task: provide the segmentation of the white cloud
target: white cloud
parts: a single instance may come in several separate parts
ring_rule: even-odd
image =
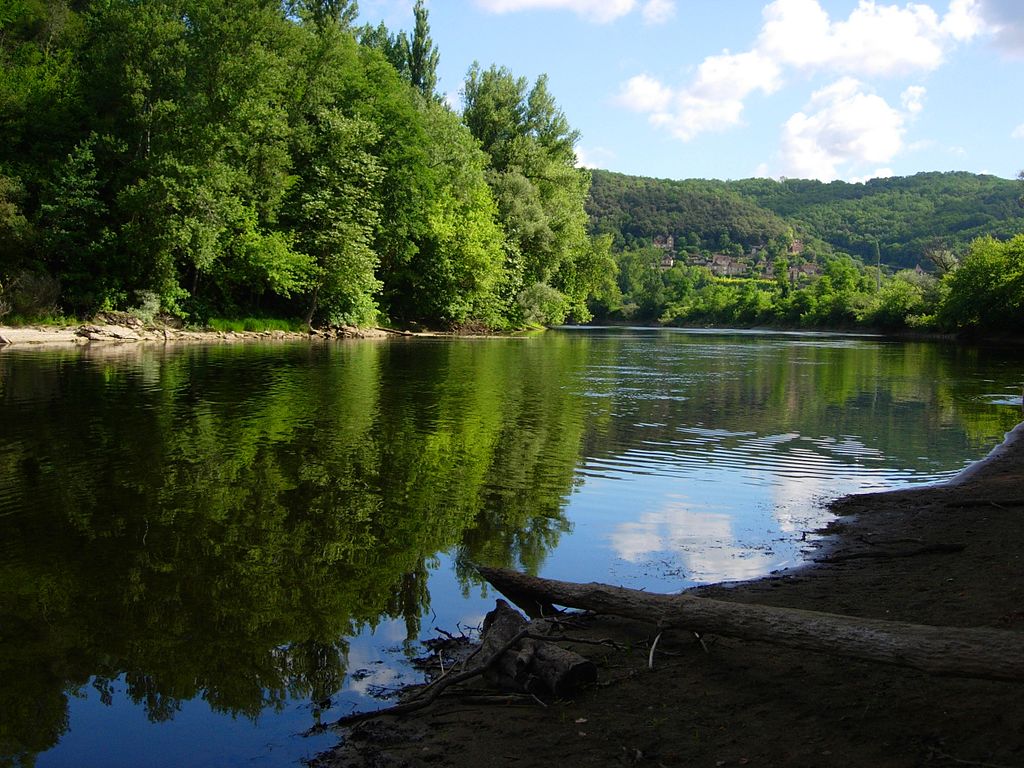
[[[784,125],[780,149],[785,175],[832,180],[857,167],[888,162],[902,150],[905,116],[879,96],[870,92],[864,84],[853,78],[845,77],[813,94],[805,110],[794,114]]]
[[[676,0],[476,0],[476,4],[486,11],[499,14],[533,10],[568,10],[594,23],[610,23],[639,9],[644,22],[651,25],[666,23],[676,16]]]
[[[901,93],[901,101],[904,108],[907,112],[913,115],[920,113],[923,109],[926,90],[923,86],[910,86]]]
[[[988,32],[992,34],[997,45],[1013,55],[1024,56],[1024,4],[1019,0],[975,0],[974,4],[976,13],[980,17]]]
[[[794,66],[804,66],[825,60],[830,55],[829,44],[831,22],[827,13],[816,0],[777,0],[765,7],[762,13],[764,22],[756,44],[759,49],[776,58]]]
[[[673,95],[673,91],[656,79],[645,74],[632,77],[622,86],[616,100],[618,104],[634,111],[645,112],[662,112],[669,108]]]
[[[753,91],[759,90],[767,94],[776,91],[781,83],[779,67],[773,62],[755,51],[738,54],[725,53],[707,58],[699,66],[693,83],[687,88],[676,90],[647,75],[635,76],[623,85],[616,100],[619,104],[635,111],[647,112],[652,124],[666,129],[676,138],[687,141],[704,132],[722,130],[740,123],[746,97]]]
[[[637,4],[637,0],[476,0],[478,6],[487,11],[498,14],[528,10],[569,10],[584,18],[597,23],[609,23],[633,11]]]
[[[1011,133],[1011,138],[1016,139],[1024,139],[1024,122],[1015,128]]]
[[[645,23],[654,25],[658,24],[662,24],[672,19],[676,13],[676,5],[674,0],[647,0],[642,9],[642,15]]]
[[[577,166],[583,168],[606,168],[610,162],[614,160],[617,156],[615,152],[605,147],[600,147],[586,148],[577,146],[575,150],[577,161]]]
[[[755,90],[760,90],[765,93],[772,93],[781,86],[780,69],[774,60],[756,51],[751,51],[739,54],[725,54],[707,57],[699,66],[695,81],[688,91],[693,97],[714,100],[742,99]]]
[[[785,69],[830,72],[853,76],[894,76],[935,70],[942,64],[947,51],[958,42],[971,39],[987,28],[981,13],[981,4],[1000,4],[1004,0],[952,0],[944,17],[924,3],[887,4],[871,0],[861,0],[845,19],[833,20],[818,0],[774,0],[764,8],[762,27],[752,49],[738,54],[726,53],[706,57],[689,84],[673,87],[642,74],[631,79],[621,87],[618,103],[631,109],[649,113],[650,122],[686,142],[705,132],[724,130],[741,123],[746,99],[756,91],[768,96],[781,88]],[[902,95],[905,112],[916,115],[923,107],[924,87],[911,86]],[[826,158],[814,166],[829,168]],[[1012,0],[1023,8],[1024,0]],[[871,145],[878,137],[865,140]],[[794,133],[794,145],[800,142]]]
[[[723,130],[740,122],[744,105],[741,99],[720,99],[714,100],[695,97],[687,93],[681,93],[676,98],[672,110],[652,114],[650,120],[653,125],[666,128],[675,137],[683,141],[688,141],[702,133]]]
[[[774,0],[763,12],[765,22],[757,41],[758,48],[782,62],[798,68],[809,68],[863,75],[889,75],[915,71],[931,71],[939,66],[951,39],[964,39],[978,22],[969,1],[955,0],[945,21],[928,5],[912,3],[903,6],[878,4],[873,0],[861,0],[846,20],[833,21],[817,0]]]
[[[977,0],[951,0],[949,9],[942,22],[942,30],[956,41],[968,41],[990,30],[984,18],[982,11],[982,3]]]

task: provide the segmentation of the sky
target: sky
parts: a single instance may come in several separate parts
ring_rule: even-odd
[[[736,179],[754,177],[863,181],[874,177],[957,170],[1014,178],[1024,165],[1024,0],[575,0],[426,0],[432,36],[440,52],[439,89],[460,109],[462,84],[471,63],[502,66],[532,82],[546,72],[550,89],[572,126],[582,134],[576,151],[580,165],[651,177]],[[391,31],[413,29],[412,0],[359,0],[362,23],[384,22]]]

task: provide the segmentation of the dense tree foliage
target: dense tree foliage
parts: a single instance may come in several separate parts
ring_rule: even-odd
[[[532,83],[499,66],[471,66],[463,88],[463,112],[454,112],[437,94],[438,53],[423,0],[414,3],[412,33],[356,24],[358,9],[354,0],[242,0],[228,4],[205,0],[104,1],[18,0],[0,8],[0,316],[88,315],[99,310],[159,311],[196,323],[217,316],[259,315],[300,318],[311,324],[370,324],[381,321],[498,328],[596,317],[686,323],[768,323],[937,328],[1013,328],[1020,295],[1012,266],[996,280],[981,264],[1013,262],[1000,244],[1024,232],[1018,183],[989,176],[941,172],[859,183],[753,179],[733,182],[651,180],[577,167],[574,131],[542,76]],[[983,287],[996,315],[975,310]]]
[[[546,76],[540,76],[531,88],[526,79],[513,76],[507,69],[494,67],[484,70],[475,64],[469,71],[464,90],[464,121],[489,157],[487,177],[498,206],[499,217],[509,237],[509,268],[524,287],[517,296],[522,313],[545,322],[561,322],[570,314],[583,321],[590,317],[586,302],[609,274],[599,267],[608,262],[591,252],[602,245],[588,243],[585,204],[591,180],[588,172],[576,167],[575,145],[580,135],[571,127],[549,91]]]
[[[943,282],[943,293],[939,307],[939,318],[945,325],[959,329],[974,328],[1019,332],[1024,331],[1024,235],[1020,235],[1007,242],[1002,242],[990,237],[975,240],[968,253],[954,270],[948,273]]]
[[[819,242],[831,249],[897,269],[931,266],[933,254],[940,251],[962,252],[973,239],[987,235],[1005,239],[1024,232],[1019,183],[991,176],[962,173],[923,173],[910,177],[880,178],[861,183],[758,179],[725,182],[709,180],[670,181],[595,171],[588,207],[592,230],[614,234],[618,248],[644,245],[657,237],[673,236],[678,250],[714,250],[729,252],[796,239]]]
[[[1019,329],[1024,321],[1024,285],[1019,278],[1024,221],[1016,182],[964,173],[930,174],[858,183],[752,179],[736,182],[656,180],[596,171],[588,205],[592,231],[608,233],[614,239],[619,293],[615,300],[595,305],[598,316],[631,321],[710,325],[769,325],[1002,332]]]
[[[603,171],[594,171],[591,193],[587,206],[593,231],[612,234],[620,247],[638,245],[660,236],[672,236],[680,248],[730,249],[733,244],[746,248],[793,236],[790,225],[773,212],[742,195],[725,182],[702,180],[678,181],[637,177]]]
[[[78,315],[155,303],[165,312],[197,322],[218,314],[262,313],[299,316],[316,323],[367,324],[385,318],[452,325],[474,321],[498,328],[520,323],[526,315],[519,296],[539,283],[565,295],[564,310],[585,318],[587,298],[608,278],[594,271],[593,249],[585,233],[588,175],[575,168],[575,136],[542,80],[521,99],[522,114],[502,129],[520,137],[504,156],[475,133],[470,99],[465,123],[436,96],[438,51],[431,38],[427,9],[416,2],[413,34],[353,26],[359,9],[352,0],[243,0],[227,4],[206,0],[104,1],[28,0],[5,5],[0,24],[0,231],[5,259],[0,265],[0,308],[24,315],[61,311]],[[518,231],[517,207],[541,211],[530,236]],[[477,69],[472,70],[466,92],[475,94]]]
[[[730,186],[769,210],[792,221],[798,230],[822,239],[836,248],[874,263],[878,256],[882,263],[897,268],[914,268],[918,263],[927,265],[931,251],[941,248],[963,249],[975,238],[988,235],[1004,239],[1024,232],[1019,185],[1013,181],[992,176],[957,172],[944,173],[932,172],[906,177],[876,178],[864,183],[830,182],[786,179],[779,181],[756,179],[734,182]]]

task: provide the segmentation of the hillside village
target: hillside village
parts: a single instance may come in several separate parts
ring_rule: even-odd
[[[675,238],[671,235],[654,237],[651,245],[662,250],[663,254],[660,265],[663,270],[671,269],[676,263],[707,268],[716,277],[730,278],[771,279],[775,277],[775,261],[769,254],[765,245],[753,245],[741,257],[721,252],[695,253],[685,250],[677,250]],[[820,276],[822,271],[819,265],[804,258],[805,247],[802,240],[795,238],[786,249],[788,281],[793,284],[810,281]]]

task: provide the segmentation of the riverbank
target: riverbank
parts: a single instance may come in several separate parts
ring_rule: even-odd
[[[615,640],[621,648],[580,644],[574,648],[599,664],[599,684],[567,702],[481,705],[466,697],[443,698],[429,709],[400,719],[383,718],[354,728],[344,744],[315,763],[322,768],[357,766],[678,766],[1015,766],[1024,764],[1024,686],[1005,682],[934,677],[912,670],[747,641],[712,637],[707,651],[684,632],[665,633],[658,644],[653,670],[648,668],[649,645],[658,631],[650,624],[601,617],[587,619],[569,631],[575,638]],[[720,599],[954,627],[990,627],[1024,632],[1024,423],[990,456],[948,483],[922,489],[851,496],[831,504],[836,517],[814,565],[753,582],[703,587],[695,592]]]
[[[362,329],[351,327],[305,332],[275,330],[259,331],[227,331],[184,329],[165,326],[160,327],[129,322],[116,323],[91,322],[65,326],[34,326],[0,327],[0,347],[89,345],[94,343],[105,344],[121,344],[145,342],[169,343],[190,342],[225,343],[265,340],[297,340],[353,338],[382,338],[393,335],[413,335],[381,328]]]

